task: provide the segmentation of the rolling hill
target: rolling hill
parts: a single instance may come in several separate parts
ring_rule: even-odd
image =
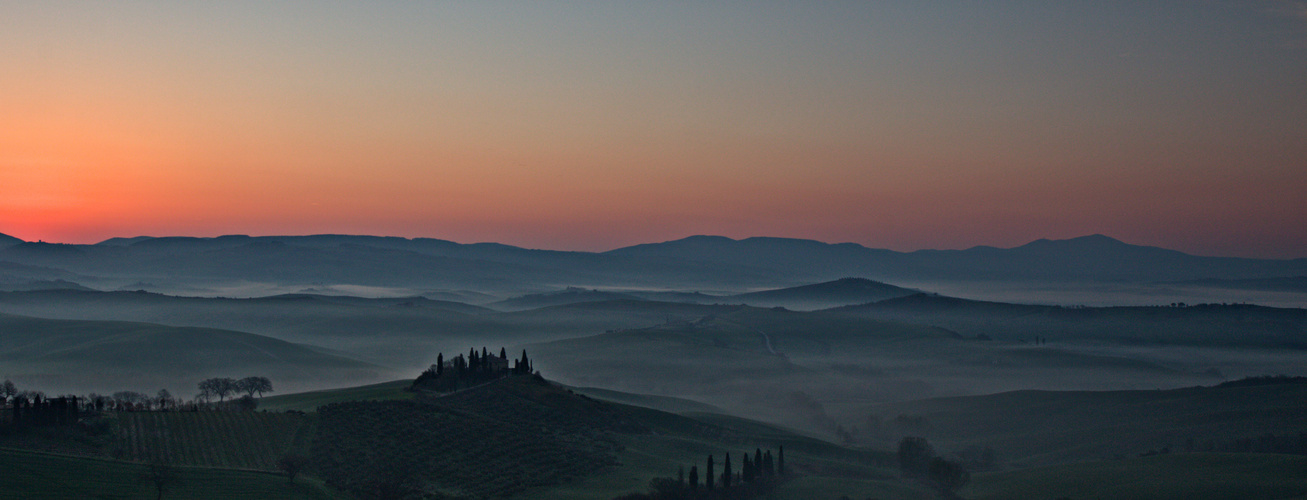
[[[643,300],[638,297],[630,294],[570,287],[562,291],[524,295],[489,304],[488,307],[502,311],[518,311],[585,302],[598,302],[618,300]]]
[[[24,243],[24,240],[0,233],[0,248],[13,246],[19,244]]]
[[[920,293],[918,291],[860,278],[844,278],[834,281],[773,290],[761,291],[723,297],[729,303],[740,303],[760,307],[771,307],[778,306],[802,310],[812,310],[873,302]]]
[[[1256,440],[1265,435],[1281,436],[1297,444],[1307,421],[1307,382],[1257,385],[1226,384],[1217,386],[1143,391],[1019,391],[980,396],[930,399],[870,406],[863,410],[891,434],[899,414],[922,418],[912,431],[928,438],[939,447],[956,452],[970,446],[991,447],[1002,462],[1014,467],[1129,457],[1165,449],[1173,451],[1235,451],[1243,439]]]
[[[210,377],[239,377],[258,375],[271,377],[282,390],[321,384],[328,380],[372,380],[392,374],[378,366],[332,354],[307,346],[242,332],[209,328],[175,327],[136,322],[52,320],[0,314],[0,358],[8,375],[21,386],[39,388],[50,393],[133,390],[152,393],[159,388],[167,388],[179,395],[190,395],[198,381]]]
[[[829,313],[854,317],[932,325],[955,331],[967,336],[984,335],[994,339],[1027,341],[1039,336],[1055,341],[1092,343],[1101,342],[1140,346],[1180,345],[1218,347],[1253,347],[1279,349],[1307,349],[1307,309],[1274,308],[1242,304],[1204,304],[1179,307],[1069,307],[1013,304],[970,300],[927,294],[917,294],[870,304],[832,309]]]

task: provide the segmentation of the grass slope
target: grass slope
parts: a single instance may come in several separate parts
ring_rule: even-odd
[[[993,500],[1023,498],[1070,498],[1078,500],[1104,499],[1119,500],[1195,500],[1298,499],[1307,498],[1307,457],[1286,455],[1194,453],[1163,455],[1125,460],[1081,463],[975,475],[970,484],[959,493],[965,498],[976,500]]]
[[[1200,387],[1155,391],[1017,391],[991,395],[933,399],[875,406],[866,411],[888,421],[901,414],[925,417],[925,429],[917,431],[947,449],[958,450],[966,446],[992,446],[1002,460],[1014,465],[1034,465],[1081,460],[1107,459],[1120,456],[1132,456],[1165,447],[1178,449],[1191,439],[1200,450],[1210,442],[1220,445],[1234,439],[1253,438],[1269,433],[1276,435],[1295,435],[1307,429],[1307,383],[1236,387]]]
[[[0,496],[35,500],[80,498],[89,499],[154,499],[156,494],[153,484],[142,482],[141,475],[147,470],[143,464],[6,449],[0,449],[0,482]],[[293,484],[287,482],[284,476],[259,472],[183,467],[178,469],[178,480],[166,488],[163,498],[212,499],[333,499],[345,497],[328,489],[322,483],[309,478],[299,479]]]

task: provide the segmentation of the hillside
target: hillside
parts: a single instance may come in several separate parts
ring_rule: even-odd
[[[1053,341],[1076,342],[1104,342],[1136,346],[1172,345],[1214,347],[1252,347],[1282,349],[1307,349],[1307,309],[1274,308],[1242,304],[1205,304],[1180,307],[1067,307],[1011,304],[969,300],[926,294],[918,294],[869,304],[833,309],[830,313],[844,316],[932,325],[955,331],[965,336],[984,335],[994,339],[1031,341],[1036,335]]]
[[[723,297],[723,303],[741,303],[758,307],[773,307],[778,306],[801,310],[815,310],[848,305],[869,303],[918,293],[917,291],[861,278],[844,278],[834,281],[773,290],[754,292]]]
[[[1173,451],[1234,451],[1244,439],[1256,440],[1269,433],[1297,443],[1307,421],[1307,383],[1242,386],[1222,386],[1143,391],[1018,391],[982,396],[930,399],[865,407],[863,412],[885,432],[897,432],[894,421],[900,414],[922,418],[911,431],[925,436],[939,447],[957,452],[969,446],[992,447],[1000,460],[1011,467],[1130,457],[1167,448]]]
[[[501,311],[519,311],[554,306],[586,302],[598,302],[618,300],[641,300],[634,295],[621,293],[570,287],[564,291],[524,295],[489,304],[486,306]]]
[[[963,498],[978,500],[1002,500],[1020,498],[1095,498],[1125,500],[1229,500],[1253,498],[1288,500],[1307,498],[1307,457],[1285,455],[1245,454],[1181,453],[1120,460],[1080,463],[974,475],[970,484],[960,492]]]
[[[0,247],[7,247],[19,244],[24,242],[23,240],[4,234],[0,234]]]
[[[134,390],[151,393],[163,387],[179,395],[191,394],[198,380],[211,377],[241,377],[255,374],[272,378],[282,391],[333,380],[366,380],[384,377],[388,371],[377,366],[296,344],[254,334],[209,328],[175,327],[136,322],[55,320],[0,314],[0,359],[12,380],[24,387],[39,387],[49,393]]]
[[[329,404],[318,409],[319,421],[313,453],[317,471],[331,483],[352,492],[383,487],[418,488],[450,495],[502,497],[609,499],[624,493],[645,490],[651,478],[674,475],[678,468],[701,461],[709,454],[784,445],[793,468],[804,471],[821,485],[853,476],[893,481],[887,454],[852,450],[800,436],[787,430],[732,417],[710,415],[695,418],[592,399],[536,377],[516,376],[444,397],[421,395],[414,401],[358,401]]]

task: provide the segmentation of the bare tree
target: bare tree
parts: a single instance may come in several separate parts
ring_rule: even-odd
[[[273,392],[272,383],[267,377],[255,376],[244,378],[236,382],[237,390],[246,393],[252,398],[256,392],[261,398],[265,392]]]
[[[207,400],[214,396],[219,397],[220,402],[232,394],[237,390],[237,381],[231,378],[211,378],[200,382],[198,386],[201,396]]]
[[[0,386],[0,398],[4,398],[6,399],[11,398],[17,395],[18,391],[15,384],[10,380],[6,379]]]
[[[276,465],[277,469],[285,473],[288,477],[288,481],[292,483],[297,474],[309,465],[309,458],[303,455],[292,453],[288,453],[279,458]]]
[[[173,404],[173,398],[170,392],[165,389],[160,389],[156,395],[156,402],[159,410],[164,410]]]
[[[155,461],[148,464],[147,469],[141,474],[140,479],[144,482],[152,483],[156,488],[156,500],[161,500],[166,489],[174,483],[178,481],[179,477],[177,470],[173,467],[164,463]]]

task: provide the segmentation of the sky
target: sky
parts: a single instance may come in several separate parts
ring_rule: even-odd
[[[1038,238],[1067,238],[1096,233],[1202,255],[1291,258],[1307,256],[1307,2],[1258,0],[822,2],[436,2],[233,1],[215,2],[81,2],[0,0],[0,232],[28,240],[86,243],[126,236],[345,233],[499,242],[534,248],[593,251],[702,234],[807,238],[902,250],[1016,246]]]

